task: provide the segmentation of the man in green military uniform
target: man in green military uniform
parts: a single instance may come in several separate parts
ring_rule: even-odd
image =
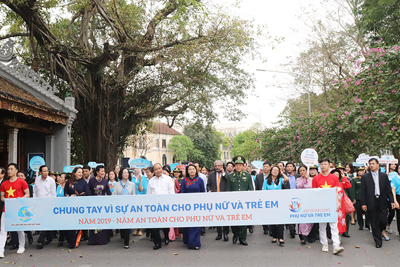
[[[358,167],[357,170],[357,177],[354,177],[351,182],[352,187],[350,188],[350,192],[349,197],[355,206],[355,207],[357,214],[357,219],[359,227],[359,230],[363,230],[364,225],[363,218],[363,214],[365,214],[365,228],[366,228],[370,229],[368,216],[367,215],[362,209],[361,200],[361,177],[365,172],[365,168],[363,167]]]
[[[251,175],[248,173],[244,172],[244,168],[245,158],[242,156],[237,156],[232,160],[235,164],[235,171],[227,177],[226,191],[243,191],[254,190]],[[234,235],[232,240],[234,244],[237,242],[238,238],[241,245],[247,246],[248,244],[246,240],[247,234],[247,226],[232,226],[232,231]]]

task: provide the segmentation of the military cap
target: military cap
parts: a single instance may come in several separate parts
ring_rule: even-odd
[[[56,175],[55,171],[50,171],[49,175]]]
[[[366,169],[362,166],[358,166],[360,167],[357,167],[356,171],[357,169],[357,173],[358,171],[362,171]]]
[[[312,169],[314,169],[318,170],[318,166],[314,165],[313,165],[309,167],[310,171]]]
[[[234,157],[233,160],[234,163],[236,164],[240,163],[238,164],[242,163],[240,164],[245,164],[246,162],[244,157],[239,155],[239,156]]]
[[[345,169],[345,167],[344,167],[342,162],[337,162],[336,165],[336,169]]]
[[[181,173],[183,171],[178,168],[175,168],[173,171],[174,173],[177,172]]]

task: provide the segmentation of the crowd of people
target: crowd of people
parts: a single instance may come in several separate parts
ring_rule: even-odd
[[[99,164],[94,170],[88,166],[77,167],[70,173],[49,172],[49,168],[44,165],[39,168],[39,176],[32,179],[14,163],[10,163],[6,169],[0,168],[1,215],[0,234],[0,258],[4,257],[5,246],[20,253],[25,252],[25,240],[33,244],[33,236],[37,235],[37,248],[42,249],[58,237],[57,247],[67,246],[71,248],[77,248],[86,240],[88,245],[105,245],[114,237],[119,235],[124,248],[128,249],[130,245],[130,236],[141,236],[145,233],[154,243],[154,250],[160,249],[163,244],[167,245],[172,241],[180,238],[189,249],[199,250],[201,246],[201,237],[206,231],[205,227],[97,230],[81,230],[26,232],[21,231],[6,233],[5,228],[5,213],[4,202],[6,198],[51,197],[71,197],[94,196],[199,193],[215,193],[227,191],[286,190],[320,188],[336,188],[337,200],[338,221],[333,223],[310,223],[281,225],[262,225],[263,233],[272,237],[271,242],[284,246],[284,230],[288,230],[291,239],[298,235],[301,245],[320,241],[323,252],[329,252],[328,239],[332,239],[334,255],[345,251],[341,244],[341,237],[350,238],[349,224],[358,224],[360,231],[366,229],[370,230],[377,248],[382,247],[382,240],[390,240],[387,232],[392,233],[392,225],[397,210],[397,229],[400,229],[399,205],[400,199],[400,165],[390,164],[388,170],[382,170],[377,158],[370,158],[367,169],[363,167],[354,168],[352,164],[334,163],[327,159],[320,160],[320,166],[297,166],[292,162],[273,164],[265,160],[262,170],[258,173],[246,164],[244,157],[236,156],[232,161],[225,164],[218,159],[211,170],[196,163],[187,165],[185,169],[177,169],[171,170],[169,165],[155,164],[142,170],[123,167],[116,165],[114,169],[106,172],[105,166]],[[233,233],[232,242],[247,246],[247,233],[253,233],[253,226],[227,226],[215,227],[217,233],[216,240],[229,241],[229,232]],[[159,235],[162,230],[164,239]]]

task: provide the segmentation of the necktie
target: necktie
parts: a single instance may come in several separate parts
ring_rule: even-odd
[[[220,192],[220,173],[216,174],[218,175],[217,178],[218,176],[217,181],[217,192]]]
[[[379,182],[378,173],[372,173],[374,174],[375,190],[375,195],[380,195],[380,191]]]

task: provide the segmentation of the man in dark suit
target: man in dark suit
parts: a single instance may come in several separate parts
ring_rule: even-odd
[[[286,169],[286,174],[289,178],[289,181],[283,184],[282,187],[284,189],[297,189],[296,182],[297,178],[301,177],[300,176],[299,174],[295,173],[296,168],[294,163],[292,162],[287,162],[285,167]],[[285,226],[289,227],[288,228],[290,232],[290,237],[293,238],[296,236],[295,224],[290,224]]]
[[[393,210],[395,208],[394,199],[391,189],[390,183],[387,175],[379,171],[380,166],[378,160],[372,157],[369,161],[370,172],[361,176],[361,200],[362,210],[367,212],[371,225],[373,237],[377,248],[382,248],[382,231],[386,229],[387,219],[387,204],[388,198]]]
[[[263,184],[264,182],[267,178],[270,172],[271,168],[272,167],[270,162],[266,161],[263,164],[263,172],[257,175],[256,176],[255,185],[255,189],[258,190],[262,190]],[[263,227],[264,235],[268,235],[269,231],[269,226],[267,225],[263,225]]]
[[[207,191],[210,192],[222,192],[226,191],[227,178],[226,175],[222,161],[218,160],[214,162],[214,164],[215,172],[210,173],[208,178],[207,187]],[[216,240],[220,240],[222,239],[222,235],[223,233],[224,241],[228,241],[229,239],[228,235],[229,233],[229,226],[219,227],[221,226],[217,227],[217,235]]]

